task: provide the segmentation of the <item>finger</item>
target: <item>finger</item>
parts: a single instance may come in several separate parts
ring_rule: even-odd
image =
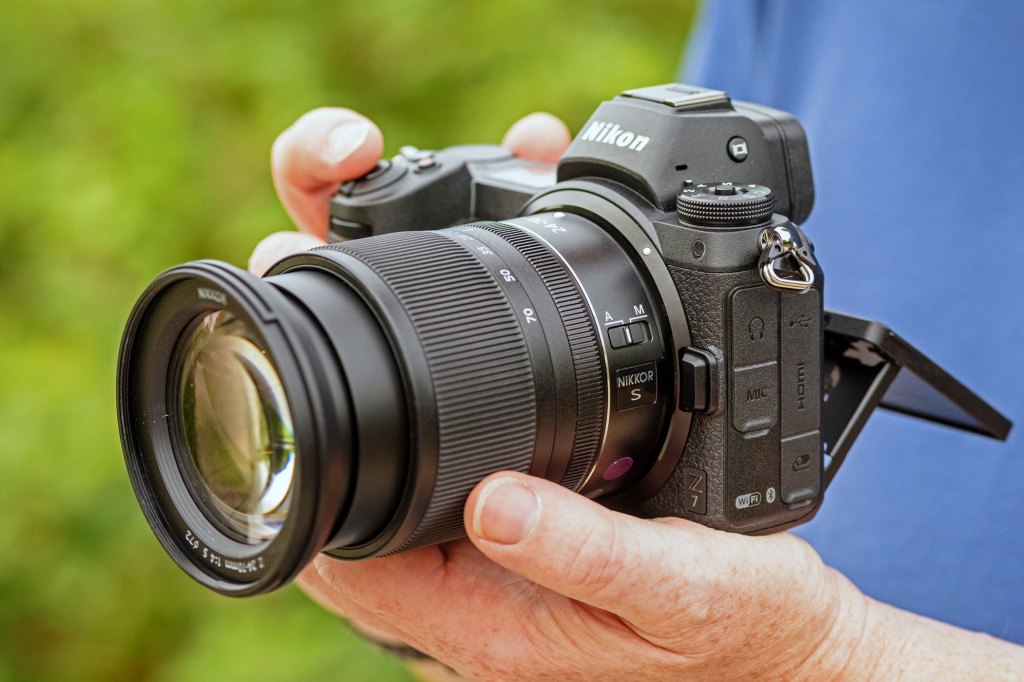
[[[376,614],[356,604],[352,600],[347,598],[322,575],[322,566],[333,560],[327,557],[318,556],[302,571],[297,579],[297,584],[310,598],[327,610],[348,621],[350,626],[365,637],[382,643],[394,645],[409,644],[409,640],[404,632]]]
[[[571,136],[566,124],[554,115],[543,112],[536,112],[526,116],[512,125],[504,137],[502,144],[521,158],[549,163],[556,163],[570,144]]]
[[[322,239],[306,233],[287,231],[272,234],[262,240],[255,248],[249,260],[248,269],[254,275],[261,276],[267,272],[272,265],[287,256],[326,244]]]
[[[351,110],[339,108],[320,108],[305,114],[277,138],[272,149],[272,172],[275,186],[285,208],[301,230],[322,238],[326,237],[329,199],[339,183],[360,177],[372,169],[381,156],[383,145],[383,137],[378,127],[367,118]]]
[[[428,547],[409,551],[393,556],[356,562],[334,560],[325,556],[318,556],[314,561],[318,576],[313,593],[315,599],[330,610],[347,615],[413,647],[436,658],[450,658],[451,648],[464,648],[466,631],[488,625],[487,621],[500,607],[495,598],[485,610],[475,603],[486,587],[475,594],[449,582],[445,557],[438,547]],[[487,649],[489,641],[502,635],[491,632],[486,635],[478,633],[474,646]],[[475,550],[470,543],[463,541],[475,554],[479,561],[494,566]]]
[[[714,532],[695,524],[678,520],[671,524],[647,521],[615,512],[551,482],[519,474],[504,472],[490,476],[478,485],[467,502],[465,520],[470,539],[489,558],[533,582],[576,600],[614,613],[643,628],[658,628],[668,613],[684,611],[694,606],[688,587],[701,584],[699,556],[708,549],[707,535]]]
[[[467,630],[477,628],[476,643],[483,648],[512,636],[520,624],[519,615],[532,605],[531,593],[537,587],[487,559],[466,540],[445,545],[444,552],[438,546],[409,550],[392,556],[355,562],[339,561],[320,556],[315,560],[320,576],[329,589],[325,596],[341,611],[352,604],[385,625],[382,629],[394,633],[420,650],[435,655],[463,641]],[[510,601],[510,595],[518,596]]]
[[[320,574],[328,588],[324,594],[346,614],[351,604],[368,614],[366,622],[381,622],[380,629],[410,643],[414,647],[462,671],[497,679],[571,679],[565,675],[552,675],[552,668],[567,670],[583,665],[601,670],[621,664],[621,650],[638,644],[639,636],[611,614],[581,608],[579,604],[543,588],[489,560],[467,540],[461,540],[444,546],[419,549],[380,559],[358,562],[333,561],[325,557],[316,559]],[[612,661],[604,658],[606,652],[612,652]]]
[[[345,611],[350,605],[362,609],[379,619],[400,627],[408,623],[415,623],[421,612],[428,609],[433,597],[442,587],[445,575],[445,558],[436,546],[403,552],[393,556],[354,562],[338,560],[325,556],[315,557],[314,562],[322,587],[320,594],[327,599],[332,610]]]

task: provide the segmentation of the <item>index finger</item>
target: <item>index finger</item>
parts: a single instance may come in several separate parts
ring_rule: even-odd
[[[378,127],[369,119],[354,111],[342,108],[320,108],[309,112],[301,117],[278,137],[272,148],[272,176],[279,196],[285,208],[299,229],[322,239],[326,238],[329,201],[339,183],[360,177],[371,170],[380,158],[383,148],[383,136]]]

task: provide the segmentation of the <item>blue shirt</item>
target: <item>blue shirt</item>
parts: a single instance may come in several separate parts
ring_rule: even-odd
[[[725,0],[706,4],[681,80],[789,111],[801,119],[809,139],[818,198],[807,227],[826,275],[826,306],[882,321],[901,334],[1018,424],[1005,444],[883,411],[876,411],[827,493],[817,518],[796,531],[813,544],[825,560],[874,598],[944,621],[1024,644],[1024,4],[1017,0],[958,0],[893,2],[889,0]]]

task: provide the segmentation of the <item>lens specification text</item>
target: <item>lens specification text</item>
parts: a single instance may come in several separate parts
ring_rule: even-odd
[[[251,559],[237,560],[223,557],[201,542],[193,531],[185,530],[185,542],[195,555],[202,558],[205,562],[214,567],[227,569],[241,575],[249,574],[261,571],[264,567],[264,561],[261,555]]]

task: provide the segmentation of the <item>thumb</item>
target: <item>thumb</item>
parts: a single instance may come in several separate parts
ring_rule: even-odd
[[[643,520],[615,512],[549,481],[511,472],[502,472],[489,477],[479,484],[466,503],[465,518],[469,538],[487,557],[529,580],[568,597],[614,613],[643,628],[654,630],[664,626],[667,605],[679,612],[687,610],[686,583],[695,576],[709,529],[677,519],[669,522]]]
[[[277,138],[272,149],[272,170],[274,183],[282,202],[300,230],[321,238],[326,236],[328,207],[331,196],[341,182],[360,177],[372,169],[380,157],[383,146],[383,138],[379,129],[372,121],[354,111],[340,108],[320,108],[305,114]]]

